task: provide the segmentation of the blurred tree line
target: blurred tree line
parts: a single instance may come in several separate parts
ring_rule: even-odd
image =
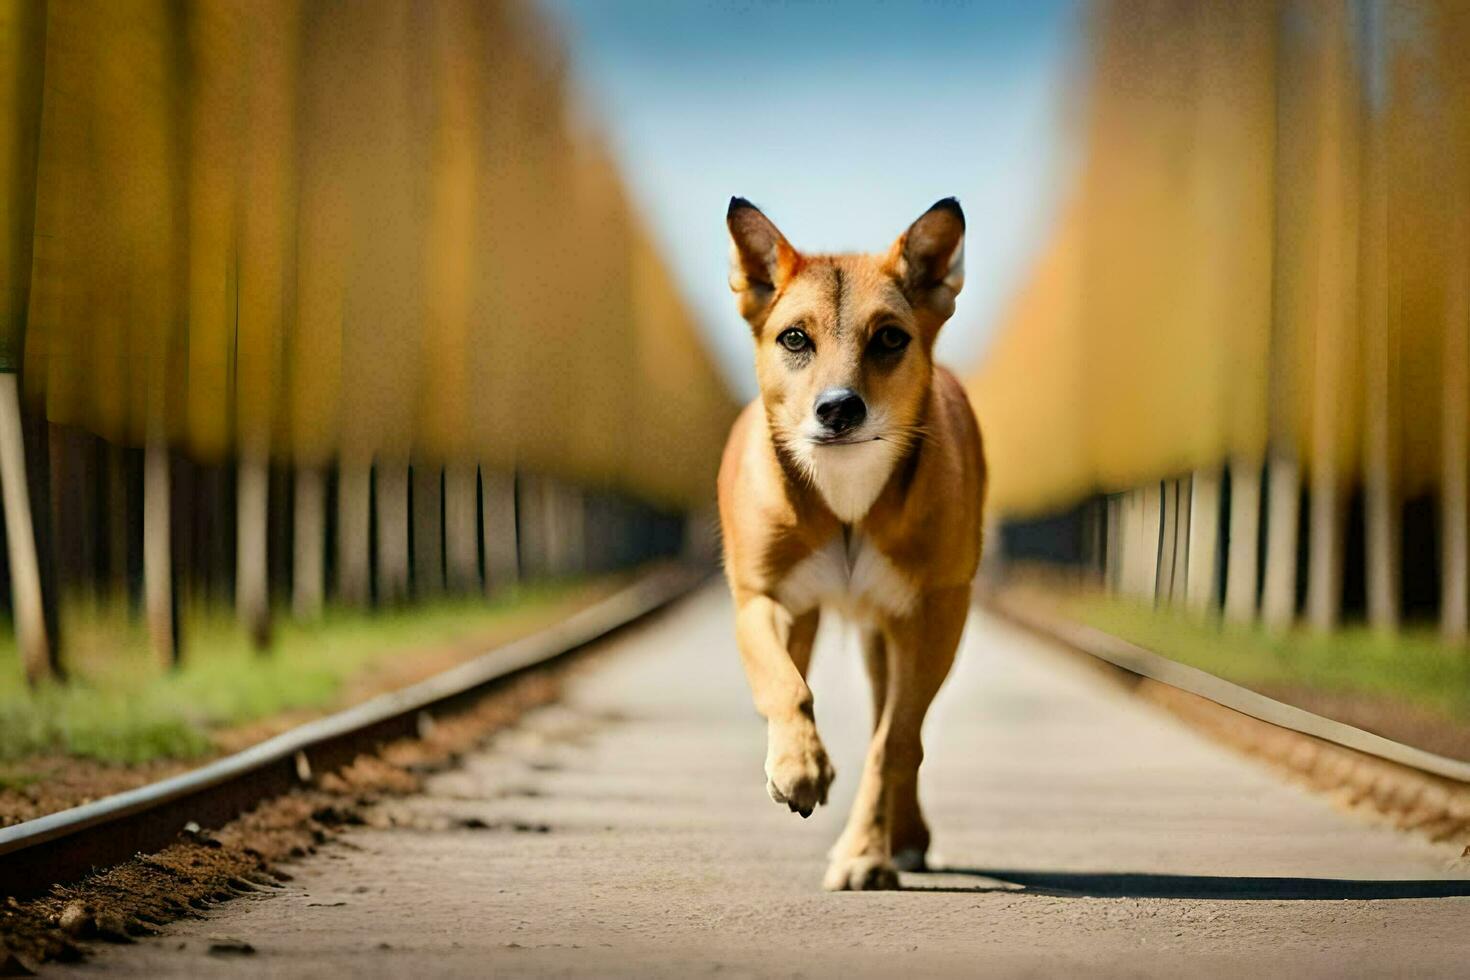
[[[1229,4],[1111,0],[1092,9],[1082,97],[1075,113],[1079,166],[1072,196],[971,385],[993,463],[995,507],[1014,521],[1072,512],[1082,552],[1121,590],[1283,627],[1301,615],[1318,630],[1336,627],[1350,585],[1375,628],[1397,630],[1406,598],[1438,616],[1447,638],[1464,641],[1470,600],[1470,542],[1467,538],[1467,456],[1470,440],[1470,7],[1458,0],[1241,0]]]
[[[176,660],[179,591],[236,602],[243,625],[264,644],[274,595],[304,618],[319,614],[331,583],[337,600],[356,604],[500,586],[519,575],[610,567],[678,546],[677,515],[708,497],[720,442],[735,409],[598,139],[570,110],[563,52],[529,0],[0,0],[0,181],[4,203],[0,297],[0,454],[10,583],[22,655],[33,680],[59,670],[58,595],[134,592],[161,657]]]

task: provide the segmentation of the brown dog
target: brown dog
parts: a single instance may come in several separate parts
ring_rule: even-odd
[[[897,868],[923,868],[930,838],[917,796],[921,728],[928,706],[950,669],[969,607],[971,583],[980,557],[985,468],[979,429],[960,383],[932,360],[933,345],[962,285],[963,213],[954,198],[935,203],[883,255],[803,255],[749,202],[735,197],[726,218],[733,245],[731,285],[754,335],[760,397],[745,409],[731,430],[718,479],[726,572],[737,610],[737,638],[757,710],[768,721],[767,788],[772,799],[807,817],[825,799],[834,774],[815,726],[812,693],[805,680],[821,606],[839,609],[859,623],[873,692],[875,730],[847,828],[832,850],[824,887],[833,890],[895,887]]]

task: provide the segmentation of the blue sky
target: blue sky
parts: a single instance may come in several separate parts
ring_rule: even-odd
[[[846,0],[544,0],[566,35],[582,111],[604,135],[735,392],[754,394],[750,337],[726,284],[728,243],[722,219],[731,194],[747,197],[767,212],[799,250],[881,250],[936,199],[956,194],[967,212],[967,282],[955,316],[941,337],[940,358],[961,368],[975,362],[997,317],[1048,231],[1069,164],[1062,129],[1074,76],[1080,18],[1075,0]]]

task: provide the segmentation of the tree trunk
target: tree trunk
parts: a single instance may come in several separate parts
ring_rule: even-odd
[[[1162,539],[1163,505],[1162,483],[1154,482],[1146,485],[1140,492],[1140,516],[1139,583],[1140,595],[1147,600],[1157,602]]]
[[[1171,604],[1183,606],[1187,599],[1187,573],[1189,562],[1189,547],[1191,539],[1190,517],[1191,507],[1192,481],[1180,480],[1171,481],[1175,504],[1175,512],[1170,600]]]
[[[1261,483],[1261,466],[1259,461],[1236,458],[1231,465],[1231,496],[1225,605],[1225,616],[1232,621],[1246,624],[1255,618],[1258,586],[1259,534]]]
[[[145,447],[143,538],[145,614],[152,646],[160,662],[169,667],[177,666],[179,658],[171,546],[170,456],[167,444],[155,438]]]
[[[1123,589],[1123,533],[1124,511],[1126,496],[1113,494],[1107,498],[1107,524],[1105,550],[1105,585],[1111,591],[1117,592]],[[987,538],[987,545],[992,545],[992,539]]]
[[[324,589],[325,511],[325,490],[322,470],[317,467],[303,465],[297,469],[294,486],[293,581],[293,613],[297,619],[306,621],[318,619],[323,609]]]
[[[444,560],[441,494],[441,472],[440,467],[420,464],[413,467],[412,507],[413,519],[413,561],[412,580],[416,597],[425,598],[442,594],[444,586]]]
[[[370,538],[371,534],[371,469],[369,464],[344,461],[341,466],[338,484],[337,561],[337,587],[339,600],[350,606],[367,607],[371,598]]]
[[[579,574],[585,569],[585,532],[584,503],[580,490],[559,481],[546,481],[547,504],[546,509],[549,566],[554,575],[569,576]]]
[[[1140,487],[1127,492],[1124,497],[1123,558],[1124,594],[1136,599],[1152,598],[1148,570],[1152,558],[1148,553],[1148,537],[1145,526],[1145,491]]]
[[[1356,337],[1354,292],[1358,264],[1357,187],[1354,150],[1356,102],[1345,83],[1350,70],[1343,62],[1350,43],[1352,13],[1344,7],[1329,6],[1331,23],[1321,63],[1319,145],[1314,199],[1317,225],[1315,295],[1312,327],[1315,339],[1312,368],[1311,475],[1309,502],[1309,532],[1307,618],[1314,631],[1329,632],[1339,624],[1342,596],[1344,519],[1342,462],[1338,448],[1343,427],[1344,369]]]
[[[271,632],[268,569],[269,466],[264,454],[244,453],[238,463],[236,506],[236,609],[238,618],[258,650],[269,646]]]
[[[1217,468],[1196,470],[1191,481],[1188,529],[1188,565],[1186,585],[1186,601],[1188,608],[1198,613],[1208,612],[1215,605],[1218,585],[1217,580],[1219,514],[1220,510],[1220,474]]]
[[[1119,513],[1119,531],[1117,539],[1118,567],[1118,589],[1121,594],[1132,597],[1137,595],[1136,577],[1137,517],[1138,491],[1130,490],[1120,494]]]
[[[481,469],[485,574],[485,588],[489,594],[516,584],[520,576],[516,480],[514,474]]]
[[[1329,632],[1338,626],[1341,604],[1344,515],[1342,508],[1342,494],[1335,465],[1326,463],[1326,453],[1317,455],[1316,466],[1322,468],[1315,473],[1310,490],[1307,617],[1312,628],[1319,632]]]
[[[517,475],[515,491],[516,522],[521,576],[528,579],[538,579],[548,574],[547,545],[547,531],[545,479],[535,474],[523,473]]]
[[[1262,606],[1262,620],[1268,628],[1279,629],[1290,626],[1295,618],[1300,495],[1300,471],[1296,458],[1281,451],[1271,455],[1269,464],[1267,548]]]
[[[62,663],[64,644],[60,614],[61,578],[57,554],[55,528],[50,507],[46,504],[53,496],[49,458],[52,424],[45,419],[44,409],[28,412],[23,403],[20,411],[26,484],[28,499],[35,503],[31,509],[31,526],[33,531],[41,601],[51,670],[54,676],[65,679]]]
[[[479,562],[477,476],[475,466],[456,462],[444,470],[444,536],[447,582],[449,588],[457,594],[465,594],[475,591],[479,584]]]
[[[0,491],[3,501],[17,645],[28,682],[35,684],[54,675],[51,647],[47,629],[25,462],[25,453],[17,377],[14,373],[0,373]]]
[[[267,594],[272,606],[272,621],[275,617],[274,609],[288,583],[292,583],[292,571],[294,560],[292,541],[294,514],[287,502],[292,500],[292,485],[295,474],[289,467],[273,466],[268,468],[269,476],[268,498],[276,503],[267,509]]]
[[[377,554],[377,602],[382,605],[397,605],[409,596],[409,556],[408,469],[406,463],[380,460],[375,468],[376,532]]]
[[[1169,605],[1174,597],[1176,544],[1179,529],[1178,524],[1179,517],[1177,483],[1173,480],[1165,480],[1161,485],[1160,507],[1161,511],[1156,600],[1160,605]]]
[[[1126,596],[1132,593],[1132,544],[1134,505],[1133,491],[1125,491],[1116,495],[1115,526],[1109,540],[1109,547],[1113,578],[1113,587],[1118,594]]]
[[[1366,135],[1364,211],[1362,224],[1361,333],[1363,348],[1364,392],[1363,445],[1365,547],[1365,579],[1368,623],[1384,634],[1396,632],[1400,621],[1400,577],[1401,519],[1396,479],[1398,470],[1397,423],[1398,359],[1389,308],[1388,269],[1388,204],[1385,141],[1381,126],[1368,126]]]

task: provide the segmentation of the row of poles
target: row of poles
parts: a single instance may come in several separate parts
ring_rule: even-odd
[[[1214,521],[1187,522],[1178,515],[1214,512],[1228,470],[1230,536],[1222,596],[1227,613],[1279,625],[1301,618],[1324,632],[1342,621],[1344,577],[1357,577],[1345,544],[1361,532],[1366,618],[1388,634],[1401,626],[1405,566],[1435,565],[1440,587],[1436,613],[1445,636],[1462,643],[1470,626],[1470,101],[1470,8],[1456,0],[1244,0],[1229,4],[1134,4],[1120,1],[1094,7],[1078,108],[1079,165],[1075,190],[971,385],[994,470],[993,506],[1015,520],[1058,512],[1098,491],[1111,495],[1125,547],[1115,570],[1134,592],[1171,579],[1161,533],[1187,525],[1195,530],[1188,569],[1212,568]],[[1405,555],[1406,514],[1422,500],[1432,500],[1434,538]]]
[[[1417,500],[1407,509],[1417,542],[1430,553],[1416,555],[1408,577],[1401,562],[1382,572],[1365,520],[1359,528],[1323,527],[1324,515],[1287,461],[1264,469],[1242,464],[1227,471],[1211,469],[1098,498],[1086,525],[1087,542],[1078,557],[1095,567],[1111,590],[1142,600],[1185,608],[1199,614],[1221,613],[1227,621],[1282,630],[1301,622],[1317,632],[1329,632],[1339,624],[1348,592],[1344,574],[1349,560],[1362,561],[1361,587],[1367,621],[1382,632],[1392,632],[1399,624],[1407,595],[1415,606],[1438,608],[1441,633],[1449,643],[1464,643],[1464,606],[1470,598],[1463,567],[1444,546],[1456,533],[1443,533],[1443,501]],[[1358,508],[1344,508],[1326,516],[1346,522]],[[1344,547],[1348,534],[1358,534],[1359,548]],[[1368,494],[1359,497],[1365,516]],[[1338,537],[1328,548],[1323,536]]]
[[[601,140],[570,94],[563,46],[532,0],[0,0],[0,464],[17,635],[32,680],[60,672],[56,599],[86,585],[76,563],[57,562],[56,543],[94,535],[93,554],[120,555],[162,660],[178,662],[178,594],[222,580],[251,635],[266,637],[273,596],[308,618],[328,603],[398,602],[440,577],[457,591],[499,586],[518,570],[535,574],[609,566],[673,548],[675,515],[705,505],[734,405]]]
[[[553,580],[623,568],[699,546],[685,536],[686,517],[605,488],[586,489],[549,476],[464,465],[403,464],[388,460],[363,468],[260,466],[248,460],[206,464],[177,451],[121,448],[86,432],[20,416],[17,401],[0,401],[0,451],[4,451],[5,562],[0,571],[7,583],[29,680],[65,677],[59,598],[120,601],[142,609],[155,652],[164,667],[178,666],[186,657],[179,608],[191,601],[231,605],[257,648],[268,650],[277,608],[301,622],[317,621],[329,601],[343,608],[391,608],[444,596],[502,595],[523,581]],[[23,445],[16,461],[8,431],[18,421]],[[0,375],[0,398],[13,377]]]

